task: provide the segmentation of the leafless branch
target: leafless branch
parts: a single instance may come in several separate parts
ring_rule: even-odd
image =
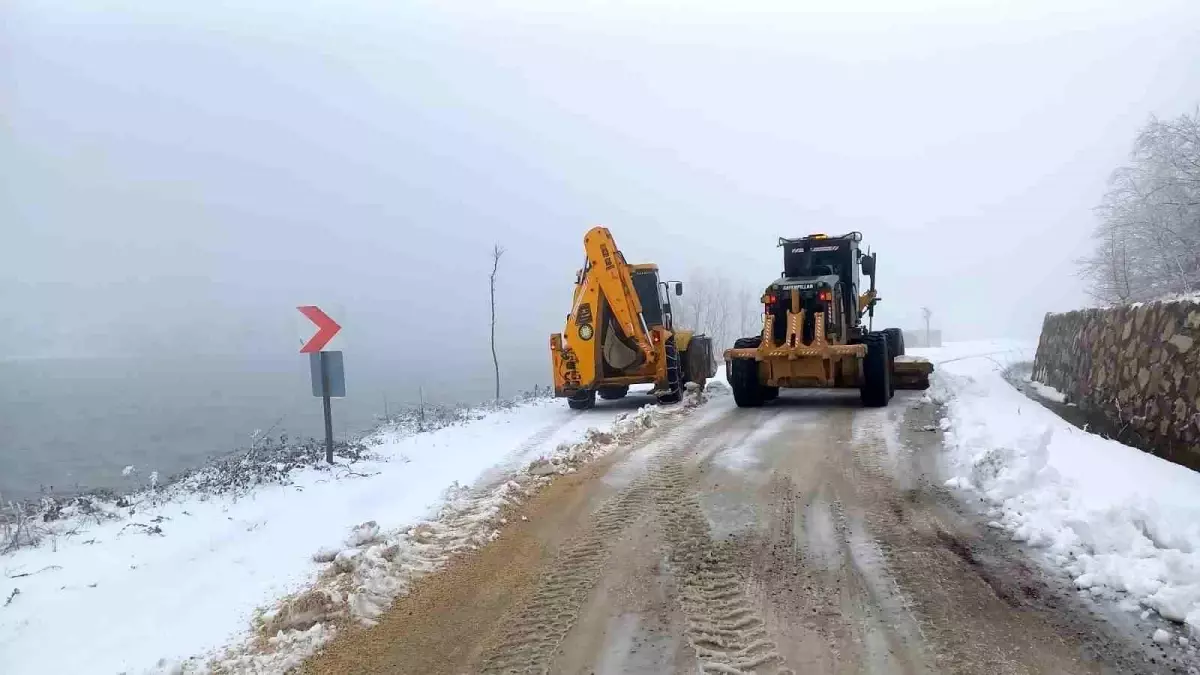
[[[500,379],[497,354],[495,343],[496,309],[495,295],[496,281],[499,260],[506,250],[497,243],[494,246],[492,253],[493,267],[489,278],[490,286],[491,328],[490,344],[493,358],[495,377],[495,391],[494,400],[500,401]]]
[[[141,523],[130,523],[123,526],[117,535],[118,537],[122,535],[126,529],[133,528],[141,528],[145,534],[153,534],[161,536],[165,536],[163,530],[157,525],[152,526]]]
[[[45,571],[59,570],[63,567],[56,565],[50,565],[33,572],[28,572],[16,574],[6,574],[5,576],[10,579],[14,579],[27,577],[35,575]]]

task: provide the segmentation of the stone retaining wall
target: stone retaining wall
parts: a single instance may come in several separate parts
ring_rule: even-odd
[[[1092,309],[1045,316],[1033,371],[1033,379],[1057,388],[1088,414],[1101,416],[1120,440],[1181,464],[1200,470],[1200,302],[1176,301],[1106,309]]]

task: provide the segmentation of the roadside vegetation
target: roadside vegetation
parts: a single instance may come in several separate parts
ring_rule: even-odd
[[[334,442],[334,465],[325,463],[324,443],[312,437],[294,437],[284,433],[256,433],[250,445],[213,459],[204,465],[160,482],[157,472],[151,472],[141,481],[134,467],[127,467],[125,473],[134,482],[125,492],[107,489],[89,490],[66,496],[46,493],[35,499],[5,500],[0,494],[0,556],[20,548],[45,543],[54,546],[59,537],[84,536],[88,525],[135,515],[140,508],[156,505],[184,496],[243,495],[261,485],[289,485],[296,471],[307,469],[329,472],[332,477],[339,478],[354,472],[354,464],[370,457],[369,445],[372,437],[385,433],[413,434],[433,431],[478,419],[493,411],[512,408],[529,401],[549,396],[549,389],[534,389],[510,398],[471,406],[420,403],[379,418],[379,425],[368,433],[352,439]],[[152,526],[144,529],[146,534],[162,534]]]
[[[1096,210],[1098,221],[1094,234],[1095,247],[1092,253],[1078,261],[1080,274],[1088,281],[1090,295],[1103,304],[1124,304],[1200,293],[1200,111],[1167,120],[1153,118],[1140,131],[1134,142],[1128,163],[1113,172],[1102,200]]]

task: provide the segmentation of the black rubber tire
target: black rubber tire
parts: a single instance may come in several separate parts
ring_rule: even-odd
[[[887,328],[882,331],[887,338],[889,350],[889,373],[895,373],[894,361],[896,357],[904,355],[905,349],[903,334],[902,330],[898,328]],[[896,389],[894,377],[890,377],[890,388],[891,396],[894,396]]]
[[[753,359],[735,359],[733,363],[730,385],[734,393],[735,401],[739,407],[758,407],[778,397],[779,387],[770,387],[762,385],[759,380],[757,362]],[[734,349],[742,349],[747,348],[756,349],[760,347],[762,342],[762,335],[738,338],[734,344]],[[739,362],[744,362],[741,367],[739,372]]]
[[[577,410],[585,410],[594,407],[596,398],[596,390],[588,389],[577,393],[567,399],[569,408]]]
[[[894,359],[895,357],[905,355],[905,350],[904,339],[902,330],[898,328],[887,328],[882,331],[887,337],[890,356]]]
[[[603,386],[598,388],[597,392],[600,398],[606,400],[617,400],[626,396],[630,390],[628,385],[615,385],[611,386]]]
[[[668,392],[656,397],[659,404],[671,404],[679,402],[682,398],[684,382],[681,356],[676,347],[674,336],[667,338],[665,346],[665,355],[667,359],[667,376]]]
[[[867,353],[862,362],[863,375],[860,392],[863,405],[869,407],[884,407],[888,405],[892,394],[890,359],[887,337],[881,331],[867,334],[863,342],[867,347]]]
[[[734,349],[753,348],[757,349],[761,344],[762,339],[761,336],[753,336],[751,337],[746,337],[735,340]]]
[[[757,361],[750,358],[737,358],[732,361],[730,380],[730,384],[737,407],[761,407],[765,401],[763,387],[759,382]]]

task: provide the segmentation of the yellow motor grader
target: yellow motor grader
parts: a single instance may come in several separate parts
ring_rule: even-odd
[[[896,389],[927,389],[933,366],[927,360],[904,356],[903,332],[893,327],[876,332],[871,329],[876,304],[881,301],[875,286],[876,254],[866,254],[860,249],[861,232],[832,237],[819,233],[796,239],[779,238],[779,246],[784,249],[784,270],[782,276],[767,287],[763,295],[764,323],[761,335],[737,339],[733,348],[724,352],[727,376],[738,407],[756,407],[777,397],[780,388],[839,387],[860,388],[862,404],[872,407],[887,406]],[[870,278],[869,288],[862,291],[862,274]]]
[[[550,340],[555,396],[567,398],[572,409],[591,409],[597,396],[607,400],[623,398],[633,384],[654,383],[653,394],[661,404],[680,401],[686,381],[702,385],[717,372],[710,337],[673,327],[669,289],[673,287],[675,295],[683,294],[681,282],[662,283],[655,264],[628,264],[607,228],[596,226],[583,237],[586,256],[583,268],[577,272],[573,303],[563,332],[552,334]]]

